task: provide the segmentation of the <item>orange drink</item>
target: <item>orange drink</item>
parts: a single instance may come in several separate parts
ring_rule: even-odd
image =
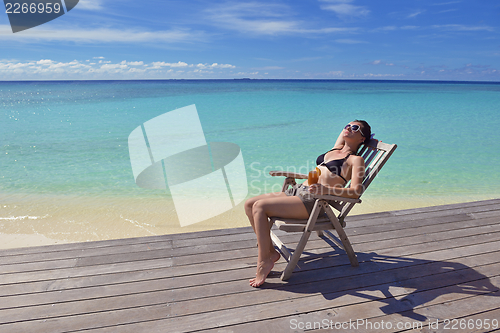
[[[310,171],[308,175],[308,185],[316,184],[318,181],[321,174],[321,170],[320,169],[316,167],[315,170]]]

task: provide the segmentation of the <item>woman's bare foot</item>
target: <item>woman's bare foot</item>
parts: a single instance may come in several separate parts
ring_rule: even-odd
[[[271,251],[270,255],[270,259],[275,263],[276,262],[281,258],[281,254],[278,252],[273,248]],[[257,276],[257,273],[256,274]]]
[[[273,262],[277,262],[280,258],[281,257],[280,253],[273,249],[271,252],[270,257],[272,261],[273,259]]]
[[[258,287],[262,285],[264,283],[267,276],[271,271],[274,266],[274,261],[270,258],[262,261],[257,264],[257,269],[256,278],[250,280],[250,286],[254,287]]]

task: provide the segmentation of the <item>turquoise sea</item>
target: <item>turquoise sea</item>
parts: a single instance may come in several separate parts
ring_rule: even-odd
[[[246,169],[250,196],[278,189],[282,180],[272,179],[266,175],[268,170],[293,168],[305,172],[311,168],[317,156],[331,148],[344,125],[355,119],[364,119],[370,123],[377,139],[398,145],[396,152],[363,197],[366,212],[487,199],[500,197],[500,180],[497,169],[500,164],[500,83],[482,83],[379,81],[251,80],[170,80],[166,81],[90,81],[44,82],[0,82],[0,233],[33,233],[63,240],[91,240],[246,225],[241,205],[222,217],[184,229],[176,226],[175,214],[166,192],[139,188],[134,182],[127,143],[129,134],[144,122],[172,110],[195,104],[208,142],[221,141],[236,143],[240,146]]]

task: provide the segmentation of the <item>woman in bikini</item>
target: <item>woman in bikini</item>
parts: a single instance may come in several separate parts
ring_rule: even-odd
[[[356,155],[359,146],[371,138],[371,128],[365,121],[356,120],[345,126],[332,149],[324,154],[320,155],[317,160],[318,167],[321,171],[317,184],[308,185],[307,181],[284,192],[279,192],[264,194],[248,199],[245,204],[245,211],[257,237],[258,245],[258,256],[256,277],[250,280],[250,285],[255,288],[262,285],[274,266],[275,262],[279,260],[280,255],[274,248],[270,236],[268,217],[277,216],[283,218],[308,219],[315,201],[309,194],[329,194],[357,199],[362,191],[362,181],[364,177],[365,167],[363,158]],[[349,188],[343,188],[348,180],[352,180]]]

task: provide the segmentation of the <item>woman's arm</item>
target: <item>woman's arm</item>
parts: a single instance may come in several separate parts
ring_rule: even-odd
[[[343,130],[342,130],[337,139],[335,144],[333,148],[339,149],[344,147],[345,143],[345,142],[343,134]]]

